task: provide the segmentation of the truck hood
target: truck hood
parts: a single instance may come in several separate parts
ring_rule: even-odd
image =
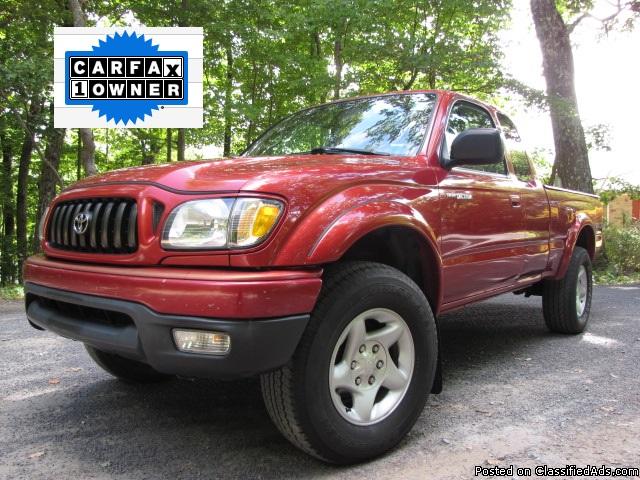
[[[326,155],[296,155],[272,157],[241,157],[190,162],[179,162],[153,166],[127,168],[88,178],[74,185],[72,189],[100,185],[130,183],[156,184],[174,190],[193,192],[235,192],[246,191],[278,194],[286,198],[298,195],[304,195],[310,200],[321,192],[325,194],[338,188],[353,184],[382,179],[394,181],[405,180],[416,172],[416,157],[402,157],[355,155]]]

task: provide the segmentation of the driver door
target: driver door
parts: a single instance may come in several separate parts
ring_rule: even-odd
[[[441,248],[443,264],[443,280],[444,304],[460,301],[514,284],[523,270],[523,256],[520,248],[524,238],[524,218],[518,186],[508,171],[506,161],[501,164],[460,166],[450,169],[439,185],[442,225]],[[457,101],[450,111],[445,137],[444,154],[448,155],[448,149],[455,137],[464,130],[471,128],[496,128],[491,115],[483,106],[467,101]]]

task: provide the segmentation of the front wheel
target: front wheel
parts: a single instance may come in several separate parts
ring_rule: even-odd
[[[311,455],[332,463],[348,464],[373,458],[394,447],[411,429],[423,409],[434,380],[437,361],[437,335],[435,321],[427,300],[416,284],[404,274],[388,266],[366,262],[354,262],[332,266],[325,275],[322,293],[304,335],[291,361],[279,370],[262,375],[261,382],[263,395],[268,412],[279,430],[294,444]]]
[[[565,277],[559,280],[547,280],[544,285],[543,296],[543,312],[546,325],[553,332],[572,334],[581,333],[586,327],[590,314],[593,283],[592,278],[592,264],[588,253],[584,248],[575,246]]]

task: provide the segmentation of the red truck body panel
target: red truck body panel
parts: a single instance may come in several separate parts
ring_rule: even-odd
[[[444,169],[440,164],[439,151],[449,112],[455,101],[469,101],[488,109],[497,126],[496,109],[451,92],[435,91],[437,104],[418,155],[409,157],[352,155],[298,155],[173,163],[166,165],[124,169],[84,180],[64,191],[53,203],[88,197],[127,197],[137,199],[139,246],[135,254],[96,254],[56,249],[45,240],[42,246],[47,260],[40,257],[27,261],[25,280],[65,290],[129,299],[163,312],[234,318],[249,318],[310,312],[321,285],[320,267],[340,259],[361,237],[384,227],[403,227],[417,232],[435,259],[437,294],[431,305],[437,313],[504,292],[521,289],[547,277],[562,277],[573,248],[584,228],[592,229],[595,239],[602,221],[602,208],[596,197],[543,186],[538,180],[518,181],[510,163],[508,175],[496,175],[462,168]],[[157,201],[165,206],[159,230],[174,207],[188,200],[247,194],[281,199],[286,206],[280,222],[265,243],[250,249],[195,251],[164,250],[160,244],[160,234],[151,227],[152,204]],[[256,282],[236,279],[237,269],[255,277]],[[591,254],[595,255],[598,240],[594,239]],[[192,278],[194,272],[212,278]],[[138,274],[143,272],[154,272],[149,278]]]
[[[185,269],[166,267],[144,267],[132,269],[126,267],[102,265],[86,265],[50,259],[41,256],[31,257],[25,268],[25,275],[29,282],[44,286],[85,294],[111,298],[139,303],[158,313],[202,317],[229,318],[269,318],[282,317],[309,312],[313,307],[321,287],[321,270],[273,270],[266,272],[254,272],[213,269]]]
[[[580,234],[586,229],[591,233],[586,237],[588,241],[585,246],[593,259],[602,246],[602,230],[603,207],[597,197],[555,187],[545,186],[545,191],[547,195],[550,209],[550,252],[547,269],[553,273],[555,278],[562,278],[566,272],[573,248]]]

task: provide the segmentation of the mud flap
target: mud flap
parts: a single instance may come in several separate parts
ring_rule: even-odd
[[[442,392],[443,388],[443,382],[441,352],[441,344],[439,330],[439,323],[437,317],[435,317],[438,342],[438,353],[436,370],[434,380],[431,391],[434,394],[438,394]]]
[[[438,394],[442,392],[443,388],[442,368],[440,352],[438,356],[436,372],[433,385],[432,386],[431,393]]]

